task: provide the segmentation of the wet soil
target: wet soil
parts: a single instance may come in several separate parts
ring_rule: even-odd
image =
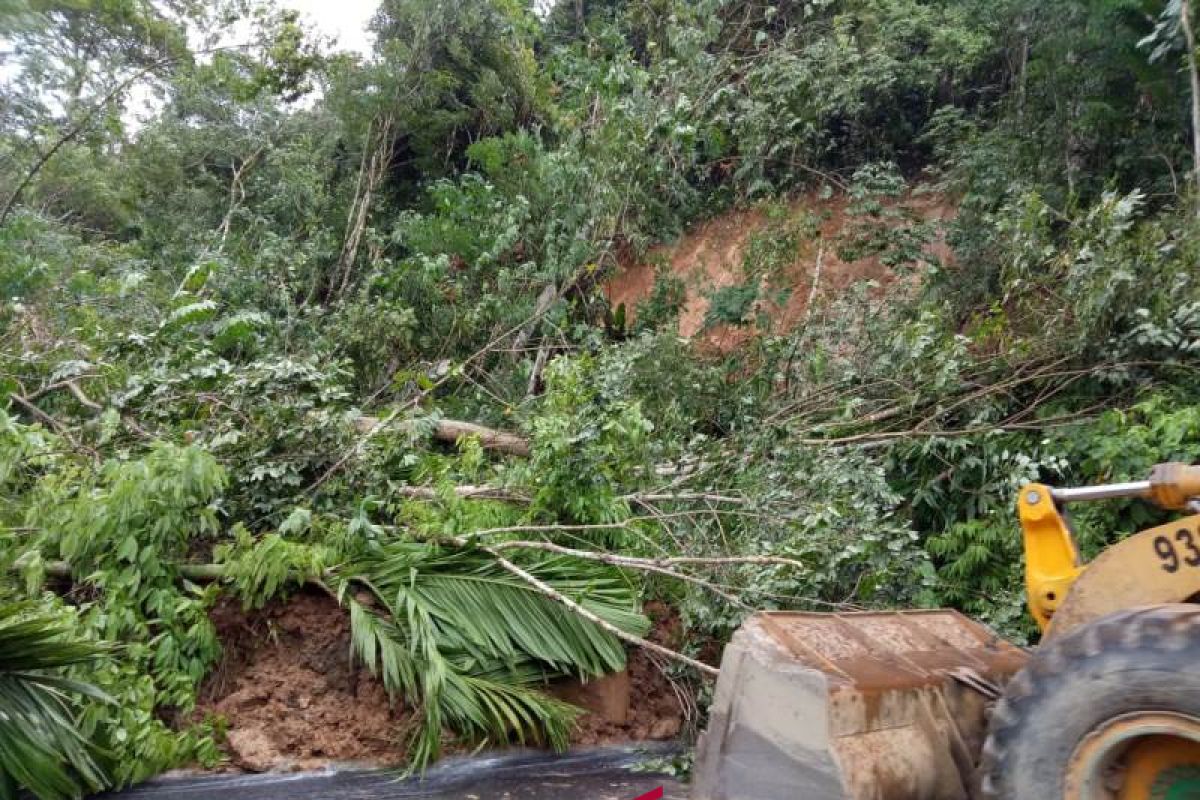
[[[630,710],[625,723],[614,723],[597,714],[587,714],[580,718],[572,739],[573,743],[583,745],[619,744],[624,742],[673,739],[679,736],[688,720],[690,691],[685,687],[676,685],[668,678],[661,662],[644,650],[635,648],[628,657],[628,669],[630,676]],[[648,638],[671,649],[679,649],[682,637],[678,616],[662,603],[648,603],[645,609],[654,626]]]
[[[358,761],[382,765],[400,764],[405,756],[400,740],[408,715],[402,705],[391,703],[380,682],[363,669],[355,668],[350,661],[349,619],[346,613],[327,595],[306,591],[257,612],[245,613],[235,601],[223,601],[211,613],[224,649],[223,659],[202,688],[198,714],[220,716],[228,723],[226,747],[234,766],[255,772],[271,769],[310,769],[332,762]]]

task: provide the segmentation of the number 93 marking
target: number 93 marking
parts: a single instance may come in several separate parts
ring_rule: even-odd
[[[1176,573],[1182,564],[1192,567],[1200,567],[1200,548],[1193,533],[1190,529],[1179,529],[1174,536],[1174,543],[1166,534],[1154,537],[1153,544],[1156,554],[1162,562],[1162,569],[1169,573]]]

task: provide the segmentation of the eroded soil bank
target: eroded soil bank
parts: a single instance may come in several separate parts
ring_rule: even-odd
[[[905,291],[895,283],[904,280],[876,254],[849,257],[843,246],[861,228],[900,226],[902,220],[931,224],[934,238],[924,247],[927,260],[952,261],[952,254],[944,240],[944,226],[958,211],[948,199],[932,191],[903,198],[904,217],[881,219],[853,214],[851,199],[842,193],[826,197],[814,191],[795,198],[771,215],[766,205],[731,210],[693,226],[672,243],[655,246],[640,259],[627,252],[603,289],[612,307],[624,306],[630,325],[636,319],[638,304],[652,297],[658,268],[683,281],[685,296],[678,322],[678,334],[713,352],[732,352],[752,337],[756,326],[705,325],[711,292],[745,282],[747,260],[756,237],[779,232],[807,217],[813,227],[811,238],[801,244],[791,261],[772,275],[763,276],[763,299],[757,307],[777,333],[792,330],[808,316],[810,302],[825,303],[859,283],[871,282],[877,293]]]
[[[401,703],[391,703],[379,680],[351,662],[349,618],[331,597],[315,591],[303,591],[284,601],[273,602],[260,611],[244,612],[236,602],[224,601],[211,614],[225,650],[222,660],[202,688],[197,715],[221,717],[227,726],[224,746],[233,769],[253,772],[311,770],[346,763],[396,767],[404,762],[403,740],[413,713]],[[582,745],[601,745],[676,738],[686,724],[686,692],[674,686],[642,650],[630,654],[628,712],[623,720],[592,710],[579,719],[573,742]],[[679,625],[663,605],[653,605],[646,610],[656,622],[652,637],[674,647]]]

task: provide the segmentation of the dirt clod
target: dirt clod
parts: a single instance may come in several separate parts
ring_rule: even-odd
[[[226,740],[227,749],[235,765],[250,772],[263,772],[276,768],[287,760],[279,752],[271,738],[263,731],[257,728],[238,728],[228,732]]]

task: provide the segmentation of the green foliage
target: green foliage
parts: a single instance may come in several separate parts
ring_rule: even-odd
[[[241,599],[245,610],[261,608],[270,600],[279,596],[290,586],[307,581],[323,579],[336,553],[330,548],[286,539],[307,532],[312,515],[305,509],[296,509],[282,524],[278,533],[270,533],[255,541],[244,525],[238,524],[232,532],[232,541],[218,546],[213,554],[223,567],[222,576]]]
[[[0,417],[6,435],[0,443],[0,462],[5,464],[7,502],[24,506],[23,523],[37,534],[17,538],[8,545],[35,587],[44,562],[61,558],[70,565],[75,583],[97,599],[79,611],[78,629],[87,636],[128,643],[114,656],[90,667],[88,677],[116,700],[111,705],[95,704],[84,709],[76,729],[102,747],[116,783],[140,779],[188,758],[211,760],[211,744],[201,730],[174,732],[158,718],[157,711],[168,707],[189,714],[199,682],[218,654],[218,643],[205,611],[215,595],[182,579],[178,568],[197,539],[213,536],[217,529],[214,503],[225,483],[224,473],[209,455],[197,449],[161,445],[137,461],[110,460],[98,466],[54,454],[63,444]]]
[[[929,259],[927,247],[934,235],[933,225],[920,221],[903,196],[908,188],[895,163],[867,164],[855,171],[849,191],[850,203],[847,209],[854,217],[854,221],[840,238],[837,255],[844,260],[852,261],[876,256],[883,265],[899,270]]]
[[[1090,425],[1064,429],[1054,442],[1078,473],[1099,480],[1116,482],[1143,479],[1155,464],[1172,461],[1191,463],[1200,460],[1200,414],[1193,404],[1168,395],[1154,395],[1126,410],[1109,410]],[[1081,547],[1087,557],[1092,557],[1104,547],[1140,529],[1165,522],[1165,514],[1144,503],[1120,502],[1080,508],[1072,517],[1078,527]]]
[[[983,73],[994,47],[992,32],[974,22],[965,4],[863,0],[794,6],[759,28],[747,46],[750,65],[743,79],[718,96],[710,112],[742,155],[735,177],[754,194],[791,179],[797,169],[830,158],[840,168],[872,160],[913,158],[912,143],[937,107],[966,101],[972,77]]]
[[[656,266],[654,284],[650,294],[645,300],[639,302],[636,307],[635,331],[652,331],[659,330],[675,323],[686,300],[686,287],[684,281],[664,266]]]
[[[351,435],[347,417],[348,377],[343,363],[314,354],[299,358],[271,355],[249,361],[219,357],[189,333],[190,342],[165,346],[162,355],[128,377],[117,402],[143,420],[179,425],[196,443],[205,447],[230,467],[234,489],[227,510],[240,520],[255,515],[280,513],[294,505],[293,494],[322,471]],[[186,410],[176,404],[187,397]]]
[[[377,38],[380,69],[369,77],[377,81],[377,91],[393,103],[386,113],[399,113],[404,139],[397,143],[412,155],[421,174],[435,174],[453,165],[467,145],[475,140],[514,129],[535,120],[537,88],[531,41],[535,23],[524,4],[503,1],[463,3],[445,6],[432,0],[384,0],[371,24]]]
[[[743,283],[722,287],[714,291],[709,298],[709,306],[705,318],[705,326],[709,327],[721,324],[743,326],[751,323],[756,303],[759,297],[760,285],[756,278]]]
[[[1154,464],[1170,461],[1195,462],[1200,456],[1196,443],[1198,418],[1194,406],[1177,407],[1167,398],[1158,395],[1126,411],[1110,410],[1091,423],[1062,428],[1040,443],[1023,441],[1024,453],[973,448],[977,455],[960,458],[958,466],[970,467],[972,459],[988,458],[987,470],[1010,474],[1004,482],[1009,491],[989,495],[971,520],[956,523],[929,540],[929,551],[941,561],[945,600],[978,615],[997,627],[1023,639],[1032,638],[1035,629],[1024,609],[1021,538],[1012,518],[1011,497],[1021,482],[1043,479],[1058,483],[1081,484],[1145,479]],[[1144,502],[1121,501],[1102,504],[1091,504],[1072,509],[1072,523],[1085,560],[1093,558],[1107,546],[1139,530],[1164,522],[1166,516]],[[984,483],[979,476],[973,482]]]
[[[638,404],[625,399],[620,374],[598,373],[596,363],[588,358],[562,359],[552,362],[547,369],[547,391],[541,410],[531,423],[532,449],[527,478],[534,491],[533,512],[576,523],[611,523],[628,515],[628,506],[620,496],[620,489],[645,462],[646,439],[654,427],[643,415]],[[609,539],[620,540],[615,533]]]

